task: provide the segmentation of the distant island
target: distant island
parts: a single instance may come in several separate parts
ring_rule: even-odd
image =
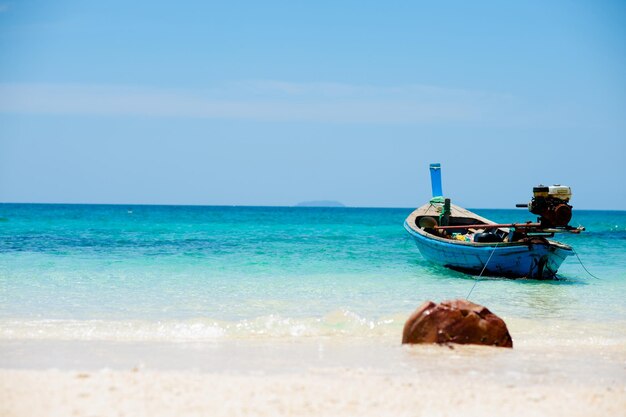
[[[327,200],[316,200],[314,201],[307,201],[301,202],[295,205],[297,207],[345,207],[345,205],[337,201]]]

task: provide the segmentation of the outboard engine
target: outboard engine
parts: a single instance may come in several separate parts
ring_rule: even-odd
[[[572,206],[568,204],[571,197],[571,191],[570,187],[557,184],[552,186],[548,186],[540,185],[533,188],[533,198],[529,204],[518,204],[517,207],[528,207],[529,211],[539,216],[538,220],[542,228],[569,228],[568,224],[572,216]]]

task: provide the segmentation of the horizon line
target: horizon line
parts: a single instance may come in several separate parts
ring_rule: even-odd
[[[345,205],[341,206],[300,206],[296,204],[292,205],[262,205],[240,204],[184,204],[162,203],[74,203],[52,202],[0,202],[0,205],[57,205],[80,206],[141,206],[164,207],[211,207],[234,208],[283,208],[314,209],[320,208],[329,209],[401,209],[414,210],[421,206],[410,207],[392,206],[349,206]],[[519,208],[513,207],[509,208],[489,207],[465,207],[466,209],[475,210],[520,210]],[[588,209],[582,208],[575,211],[615,211],[619,212],[626,211],[626,209]]]

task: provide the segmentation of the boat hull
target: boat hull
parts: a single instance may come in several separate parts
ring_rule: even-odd
[[[434,238],[425,233],[416,231],[405,222],[404,227],[411,235],[419,251],[427,260],[455,270],[487,276],[495,276],[513,278],[553,279],[562,263],[573,252],[571,248],[565,245],[554,242],[543,240],[527,243],[514,242],[508,243],[475,244],[467,242],[459,242]]]

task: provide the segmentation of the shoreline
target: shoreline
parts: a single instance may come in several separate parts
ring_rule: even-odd
[[[514,373],[519,380],[531,381],[534,376],[540,374],[544,380],[573,380],[602,382],[609,379],[626,384],[626,345],[622,342],[594,345],[577,344],[546,338],[544,344],[514,340],[514,347],[510,349],[471,345],[403,345],[394,338],[343,338],[323,337],[298,339],[236,339],[205,342],[37,340],[0,340],[0,370],[98,370],[102,369],[121,370],[136,368],[159,371],[233,372],[239,373],[262,372],[269,374],[301,372],[305,370],[342,368],[365,369],[387,374],[408,375],[416,373],[434,375],[440,373],[479,372],[492,379],[504,379]]]

